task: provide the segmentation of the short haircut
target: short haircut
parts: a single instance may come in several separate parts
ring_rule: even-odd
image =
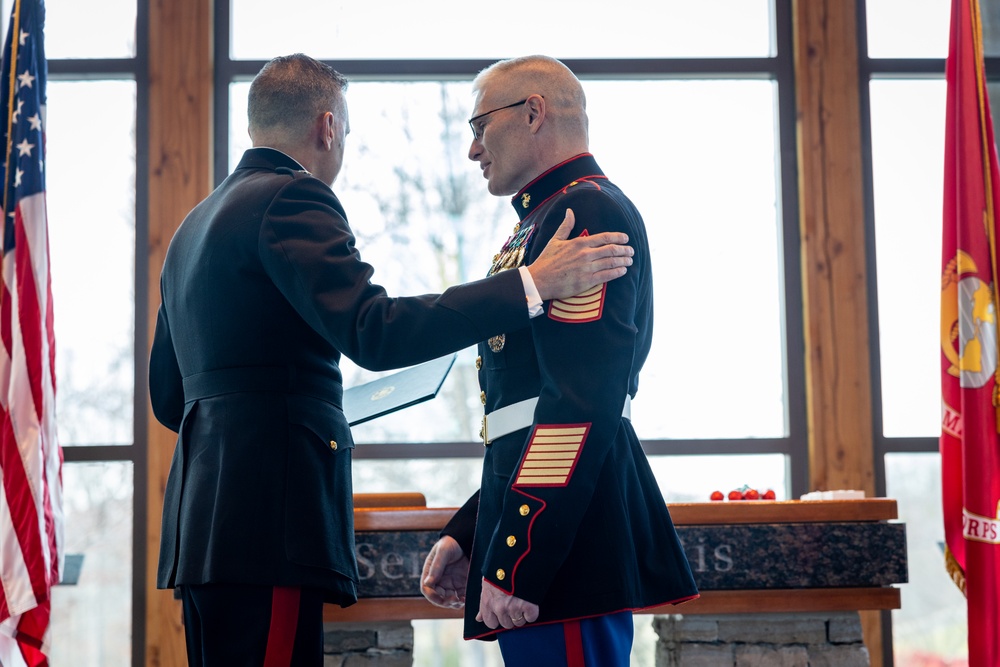
[[[473,81],[472,88],[474,93],[480,93],[488,87],[493,86],[497,89],[509,92],[510,102],[535,94],[543,95],[548,105],[549,112],[560,119],[560,123],[571,132],[587,132],[588,122],[586,111],[586,97],[581,83],[572,71],[562,62],[552,57],[536,54],[497,61],[480,72]]]
[[[339,110],[343,102],[343,94],[349,82],[344,76],[328,65],[303,54],[297,53],[290,55],[277,57],[267,63],[256,76],[251,84],[248,97],[248,119],[251,132],[272,130],[276,128],[297,130],[305,127],[326,111]]]

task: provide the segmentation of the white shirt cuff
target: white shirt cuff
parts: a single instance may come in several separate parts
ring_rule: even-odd
[[[528,269],[524,266],[517,267],[522,280],[530,319],[542,314],[542,303],[543,303]]]

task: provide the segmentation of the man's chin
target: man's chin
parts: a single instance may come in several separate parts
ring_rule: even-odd
[[[495,196],[509,196],[515,194],[516,190],[504,186],[491,179],[488,182],[488,191]]]

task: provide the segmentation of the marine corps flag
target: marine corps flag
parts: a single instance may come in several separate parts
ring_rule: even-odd
[[[1000,667],[1000,434],[1000,383],[998,379],[998,249],[996,206],[1000,199],[1000,173],[986,89],[978,0],[952,0],[950,44],[946,67],[947,94],[944,175],[942,302],[942,430],[940,440],[947,569],[967,597],[970,667]]]
[[[45,190],[45,90],[47,71],[43,42],[44,9],[41,0],[14,0],[0,68],[0,106],[7,115],[1,119],[5,160],[0,172],[3,189],[0,282],[0,501],[0,663],[4,667],[47,666],[46,641],[49,634],[50,588],[59,581],[63,558],[62,455],[56,438],[53,317],[50,278]]]

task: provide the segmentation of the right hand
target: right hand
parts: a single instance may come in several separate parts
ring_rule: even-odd
[[[425,561],[421,578],[421,591],[425,598],[436,606],[452,609],[464,608],[470,563],[456,540],[449,536],[443,536],[432,548]]]
[[[475,619],[491,629],[496,629],[501,626],[507,629],[521,627],[538,619],[540,611],[538,605],[506,593],[488,581],[483,578],[479,611]]]
[[[568,239],[575,224],[575,216],[572,209],[567,209],[565,218],[542,252],[528,268],[542,301],[572,297],[582,293],[593,287],[625,275],[627,266],[632,264],[633,249],[627,245],[628,235],[618,232],[605,232],[583,237]]]

